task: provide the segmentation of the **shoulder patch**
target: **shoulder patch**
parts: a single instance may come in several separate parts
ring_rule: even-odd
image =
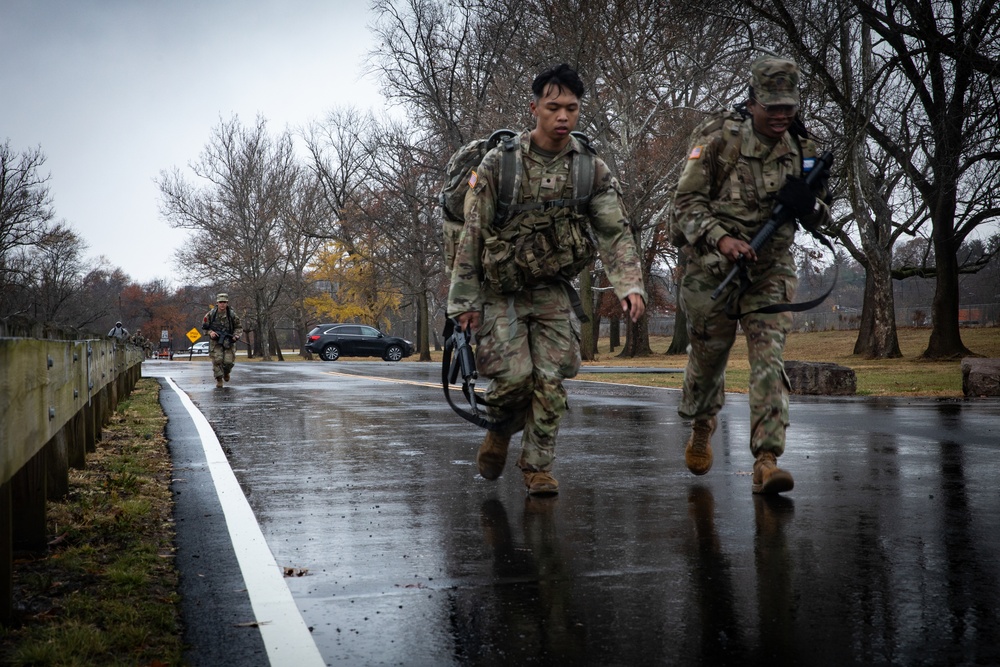
[[[472,170],[468,183],[470,189],[474,189],[478,179],[477,174],[475,170]]]
[[[693,147],[689,156],[688,160],[696,160],[700,158],[703,150],[703,145],[698,145]]]

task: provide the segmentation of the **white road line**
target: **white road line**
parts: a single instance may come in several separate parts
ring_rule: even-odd
[[[272,667],[307,667],[325,665],[314,640],[286,584],[282,573],[265,541],[259,526],[222,449],[218,439],[206,418],[170,377],[164,377],[166,381],[177,394],[193,420],[201,439],[206,458],[223,511],[237,558],[245,581],[254,612]]]

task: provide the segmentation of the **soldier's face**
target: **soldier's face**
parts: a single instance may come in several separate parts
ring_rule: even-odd
[[[228,302],[224,301],[220,301],[219,303],[218,301],[218,307],[220,311],[225,312],[228,306]]]
[[[569,141],[571,132],[576,128],[580,113],[580,102],[576,95],[564,88],[549,84],[539,99],[531,101],[530,108],[536,119],[536,126],[532,133],[532,139],[541,149],[556,152],[562,150]]]
[[[753,118],[754,129],[762,135],[774,139],[781,138],[791,125],[797,111],[797,107],[790,105],[773,105],[769,107],[761,104],[753,99],[747,106]]]

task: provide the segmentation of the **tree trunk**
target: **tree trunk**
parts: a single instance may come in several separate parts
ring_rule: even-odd
[[[952,234],[952,225],[944,224],[936,220],[933,235],[936,269],[935,293],[932,302],[932,329],[928,347],[920,357],[927,359],[958,359],[973,353],[964,346],[961,337],[958,318],[959,291],[957,249],[953,247]]]
[[[686,324],[686,316],[683,310],[678,307],[675,313],[675,323],[673,336],[670,345],[666,351],[666,355],[671,355],[686,354],[690,341]]]
[[[614,352],[621,344],[620,337],[621,317],[615,316],[613,317],[609,317],[609,337],[610,341],[609,352]]]
[[[269,327],[269,337],[271,352],[280,361],[284,361],[284,359],[279,339],[276,331],[273,325]]]
[[[675,289],[674,293],[676,306],[675,315],[675,323],[673,336],[669,347],[665,353],[669,355],[686,354],[690,341],[686,324],[686,315],[680,305],[680,286],[683,275],[683,269],[679,266],[674,272],[675,280]]]
[[[584,313],[592,323],[594,319],[593,286],[591,270],[589,266],[580,273],[580,296]],[[596,342],[594,328],[584,323],[581,329],[581,339],[580,344],[581,358],[586,361],[591,361],[595,360]]]
[[[429,338],[430,327],[428,302],[426,290],[420,289],[417,294],[417,339],[416,343],[418,348],[420,361],[431,361]]]
[[[652,351],[649,345],[648,318],[644,314],[638,322],[632,322],[626,318],[626,341],[618,358],[632,358],[652,355]]]
[[[882,359],[903,357],[898,342],[895,318],[891,276],[887,254],[882,247],[865,247],[867,262],[866,264],[865,288],[859,332],[854,349],[854,354],[860,355],[867,359]]]

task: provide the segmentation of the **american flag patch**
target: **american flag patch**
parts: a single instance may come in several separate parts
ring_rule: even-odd
[[[702,153],[703,146],[699,145],[693,148],[689,156],[691,160],[699,159]]]
[[[476,184],[478,179],[475,171],[472,171],[468,182],[470,189],[475,187]]]

